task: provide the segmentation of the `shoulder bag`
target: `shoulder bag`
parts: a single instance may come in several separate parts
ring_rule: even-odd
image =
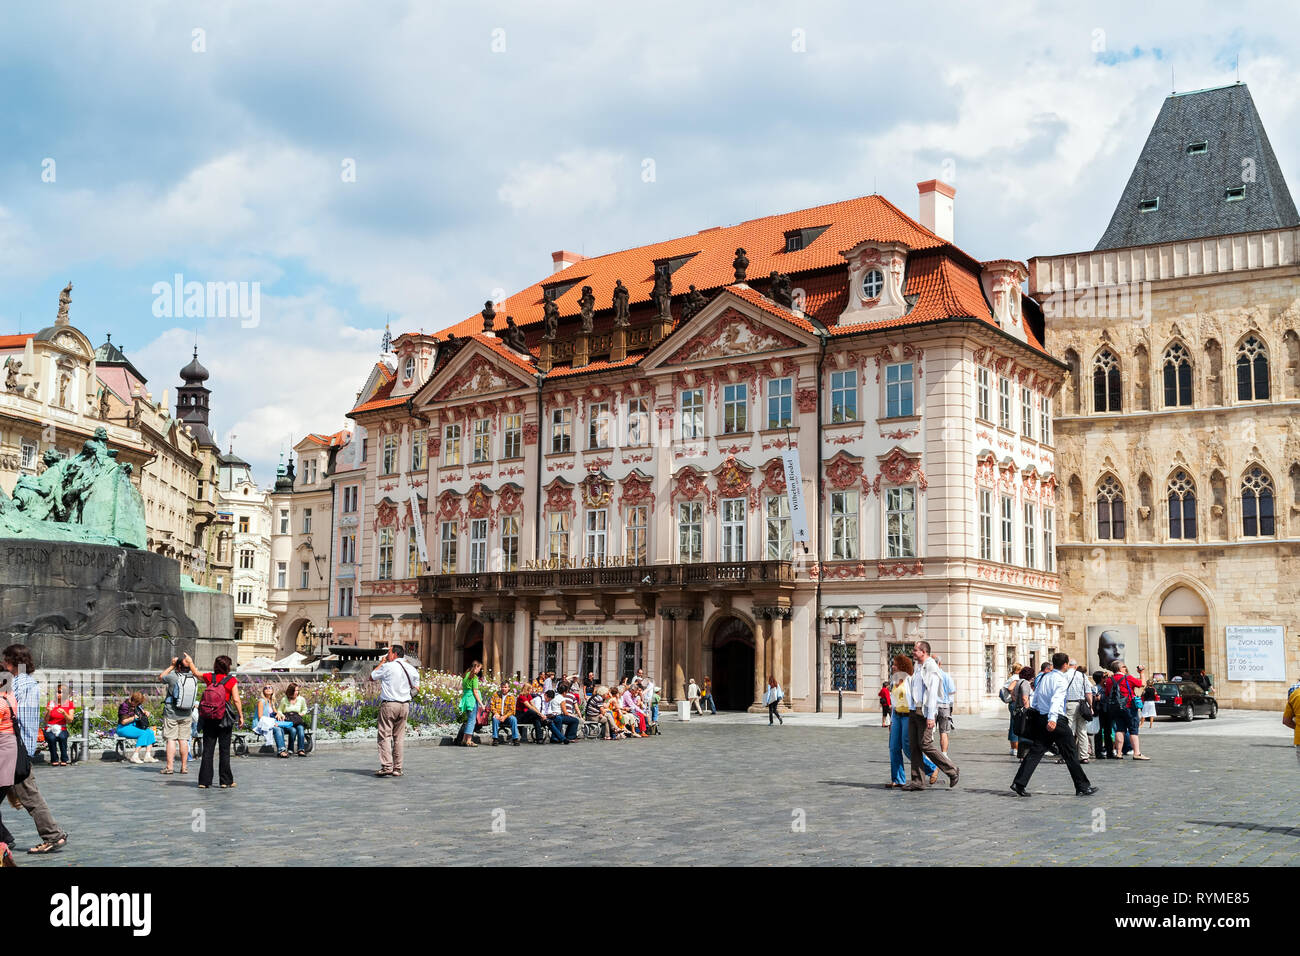
[[[1087,697],[1086,684],[1085,691],[1079,702],[1078,713],[1081,718],[1086,721],[1092,720],[1095,715]],[[1078,671],[1075,671],[1072,677],[1070,687],[1073,684],[1074,678],[1078,676]],[[1069,689],[1067,686],[1067,695]]]
[[[11,717],[12,731],[15,737],[17,746],[17,753],[14,773],[13,784],[16,785],[23,782],[30,776],[32,768],[31,758],[27,751],[21,735],[21,726],[12,705],[5,701]]]

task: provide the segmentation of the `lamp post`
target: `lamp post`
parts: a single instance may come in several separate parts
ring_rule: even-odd
[[[838,606],[827,606],[824,610],[823,616],[828,628],[835,626],[836,643],[843,649],[846,645],[844,637],[844,629],[846,622],[856,623],[860,616],[860,609],[855,606],[848,607]],[[842,719],[843,711],[844,668],[845,664],[842,656],[839,671],[832,667],[832,675],[835,687],[838,693],[838,706],[837,719]]]

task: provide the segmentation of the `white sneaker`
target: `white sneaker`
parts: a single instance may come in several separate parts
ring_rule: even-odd
[[[128,760],[133,763],[137,764],[141,764],[144,762],[141,757],[138,751],[133,751]]]
[[[146,752],[146,754],[143,759],[143,762],[151,763],[158,762],[152,750]]]

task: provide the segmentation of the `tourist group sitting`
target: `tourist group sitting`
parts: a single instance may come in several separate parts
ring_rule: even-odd
[[[289,683],[277,706],[274,700],[274,687],[268,684],[264,686],[257,702],[257,718],[253,728],[254,733],[268,740],[273,738],[277,756],[288,759],[294,751],[299,756],[307,756],[305,741],[306,719],[306,700],[301,694],[296,683]]]

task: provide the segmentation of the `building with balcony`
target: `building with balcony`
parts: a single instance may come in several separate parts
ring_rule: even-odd
[[[269,609],[271,537],[271,512],[268,494],[259,489],[252,478],[249,464],[232,451],[218,456],[219,473],[217,509],[219,514],[227,516],[232,528],[231,541],[233,564],[229,589],[234,601],[234,638],[238,643],[238,663],[242,664],[256,657],[278,659],[275,631],[275,616]]]
[[[708,675],[721,708],[754,707],[769,676],[778,679],[795,709],[817,710],[842,688],[849,708],[871,710],[891,656],[926,638],[958,682],[961,712],[992,701],[1009,662],[1037,660],[1061,644],[1055,533],[1053,402],[1066,368],[1044,352],[1042,311],[1019,290],[1027,269],[1013,260],[978,261],[953,244],[953,189],[933,180],[922,184],[916,220],[879,195],[759,219],[603,256],[555,252],[550,276],[438,334],[404,334],[392,342],[395,366],[377,365],[350,414],[361,435],[355,605],[359,643],[414,642],[424,663],[458,671],[477,658],[497,673],[590,672],[608,681],[644,668],[673,699]]]

